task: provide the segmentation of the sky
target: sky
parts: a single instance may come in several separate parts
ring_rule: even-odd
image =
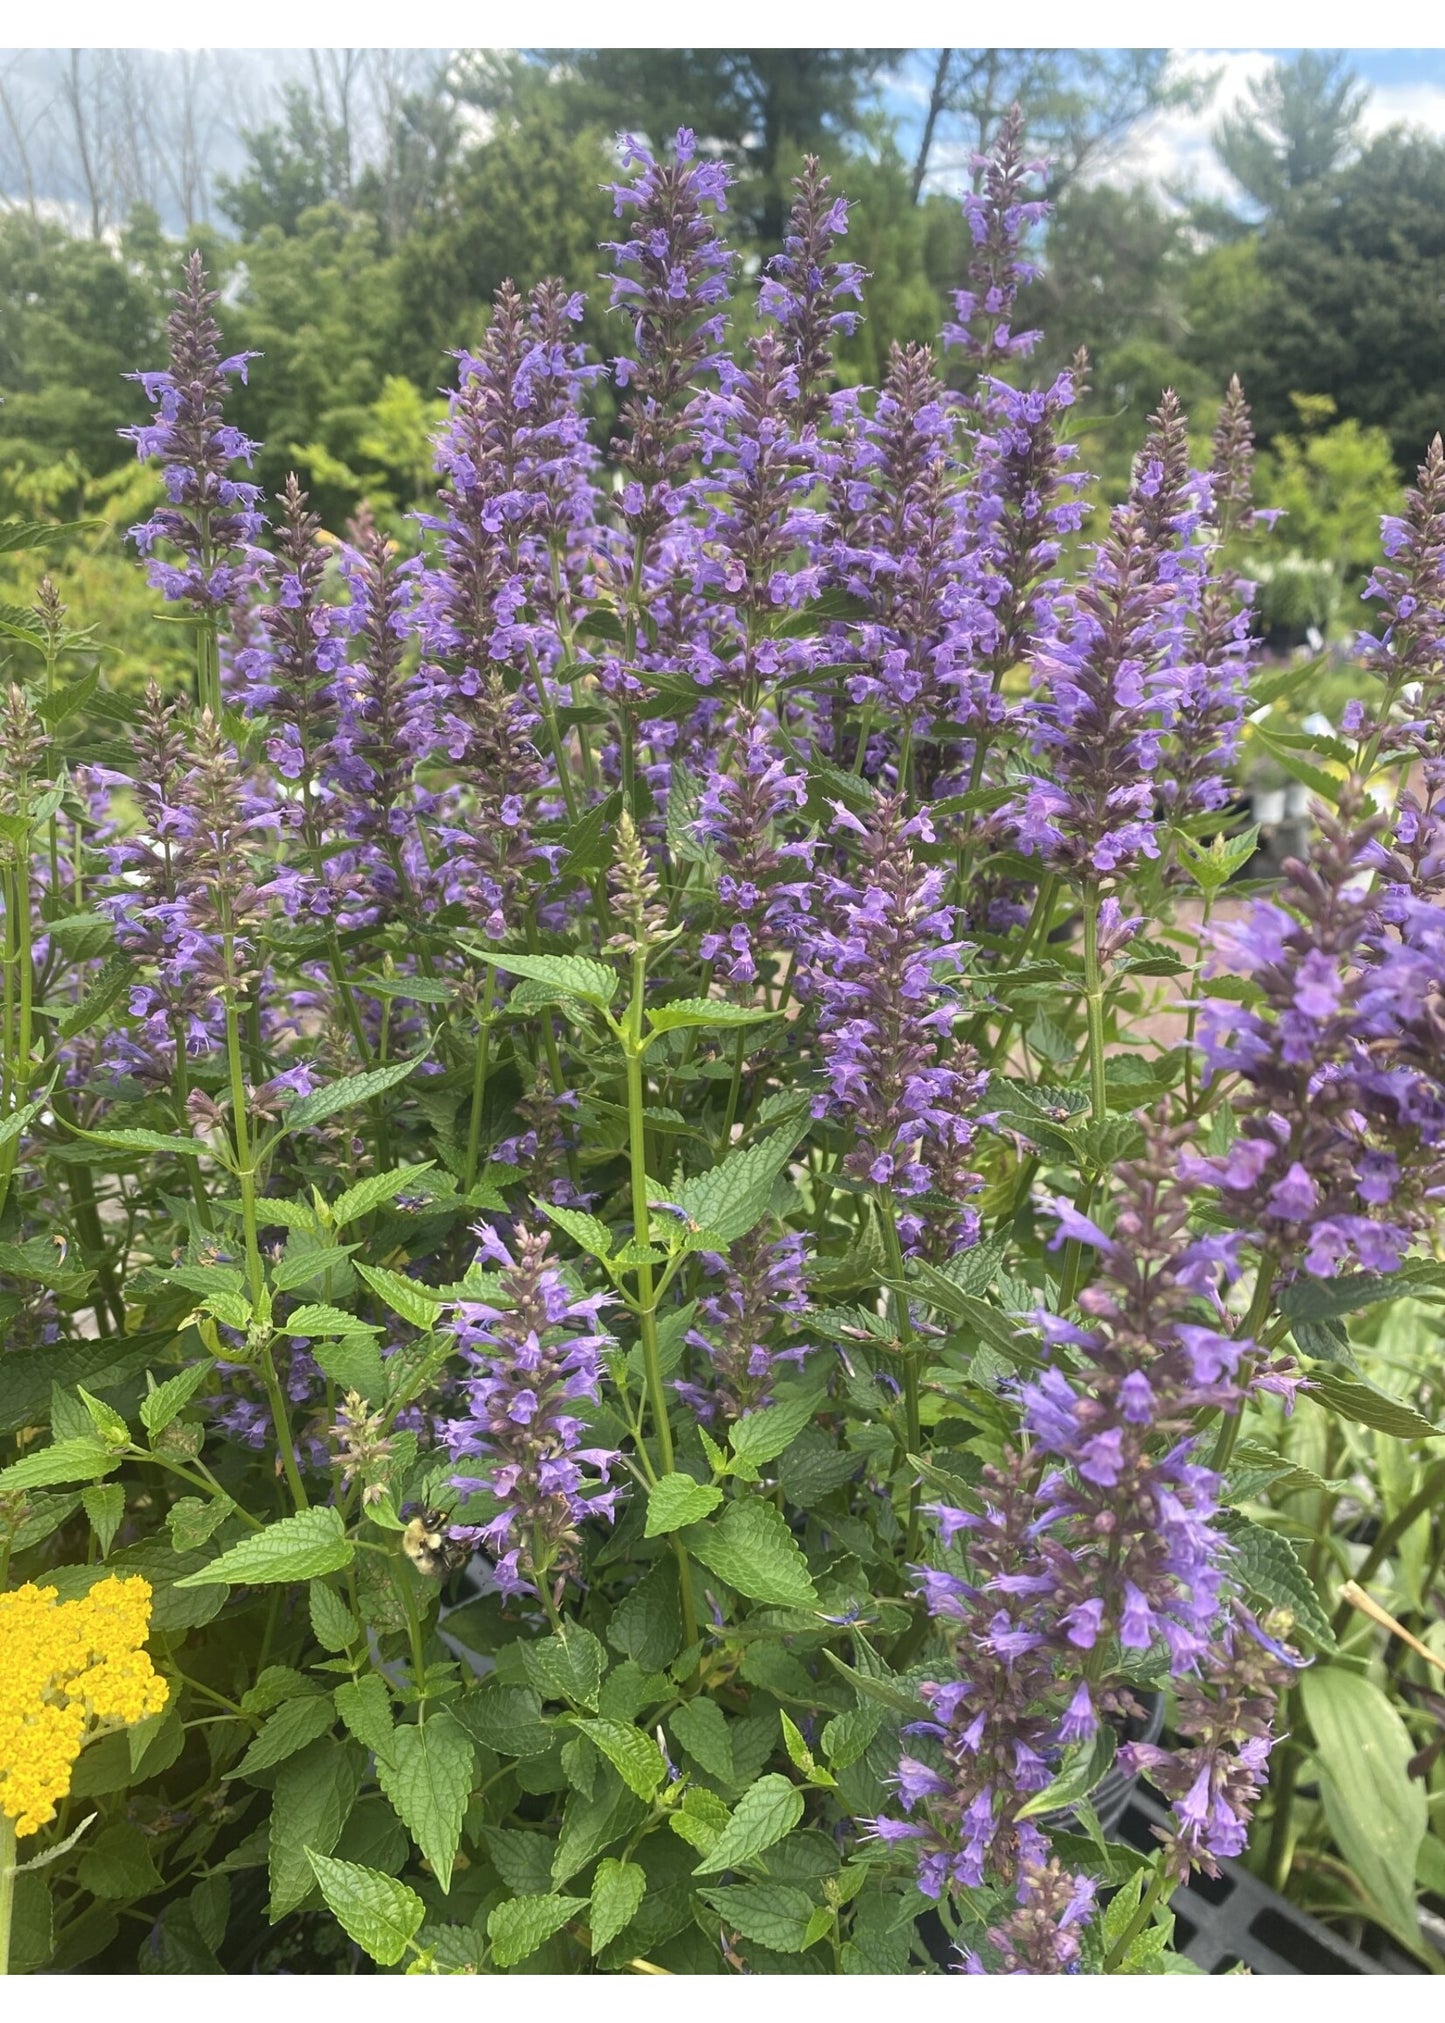
[[[1110,168],[1111,180],[1190,181],[1201,195],[1233,195],[1234,184],[1213,155],[1209,136],[1219,118],[1267,70],[1274,57],[1296,55],[1296,50],[1176,51],[1175,62],[1181,73],[1194,76],[1218,73],[1220,81],[1210,105],[1198,113],[1173,112],[1143,124]],[[1361,119],[1367,137],[1402,122],[1445,138],[1445,50],[1347,50],[1353,67],[1371,88]]]
[[[1219,119],[1279,55],[1293,55],[1293,48],[1176,50],[1173,60],[1179,74],[1216,80],[1209,102],[1197,112],[1164,112],[1140,124],[1094,173],[1113,181],[1185,186],[1199,196],[1238,199],[1238,192],[1213,153],[1210,137]],[[164,122],[178,100],[163,84],[177,64],[199,65],[200,146],[212,173],[235,174],[245,160],[239,131],[274,115],[267,102],[281,76],[306,75],[308,59],[303,49],[212,48],[187,55],[175,48],[134,52],[150,121]],[[80,197],[70,133],[57,87],[69,50],[0,50],[0,200],[18,201],[28,176],[55,215],[75,214]],[[1371,89],[1362,120],[1367,136],[1404,121],[1445,139],[1445,49],[1355,49],[1347,52],[1356,71]],[[903,152],[911,156],[926,99],[925,63],[906,59],[885,92],[885,103],[898,119]],[[959,186],[964,160],[962,148],[944,147],[930,186],[948,191]],[[160,184],[143,192],[174,229],[185,219],[174,191]],[[13,140],[17,132],[27,137],[24,169]]]
[[[1220,118],[1279,57],[1292,57],[1297,49],[1236,49],[1174,51],[1173,63],[1177,76],[1217,81],[1206,103],[1196,112],[1172,110],[1142,122],[1097,173],[1101,179],[1125,184],[1141,180],[1156,185],[1186,185],[1202,197],[1238,198],[1239,191],[1214,154],[1210,137]],[[1401,122],[1445,138],[1445,49],[1405,50],[1347,50],[1353,68],[1371,89],[1361,120],[1368,137]],[[898,120],[905,155],[921,123],[926,90],[921,67],[906,64],[886,99]],[[928,181],[933,188],[950,188],[958,176],[947,167]]]

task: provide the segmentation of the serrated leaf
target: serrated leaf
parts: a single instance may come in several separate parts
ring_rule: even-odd
[[[1093,1791],[1113,1764],[1118,1738],[1106,1728],[1101,1728],[1091,1742],[1076,1744],[1065,1750],[1058,1773],[1044,1788],[1032,1794],[1016,1815],[1019,1819],[1034,1818],[1071,1808]]]
[[[789,1954],[802,1952],[810,1944],[809,1929],[816,1906],[804,1890],[774,1882],[747,1883],[701,1890],[699,1894],[729,1928],[739,1932],[744,1939],[775,1952]]]
[[[92,1480],[109,1472],[120,1465],[121,1456],[111,1444],[96,1437],[78,1437],[60,1441],[26,1456],[0,1471],[0,1494],[26,1489]]]
[[[336,1710],[350,1733],[368,1750],[380,1759],[391,1754],[394,1731],[390,1696],[383,1680],[373,1672],[337,1686],[332,1696]]]
[[[309,1612],[313,1632],[319,1645],[326,1650],[338,1653],[347,1650],[360,1637],[360,1627],[347,1605],[324,1580],[312,1580],[309,1590]]]
[[[551,1204],[534,1195],[533,1202],[538,1211],[566,1233],[581,1250],[600,1259],[608,1259],[613,1247],[613,1232],[598,1218],[588,1213]]]
[[[1332,1370],[1311,1371],[1309,1388],[1301,1394],[1339,1415],[1395,1438],[1420,1439],[1432,1437],[1442,1430],[1412,1406],[1364,1381],[1342,1377]]]
[[[592,1634],[576,1625],[568,1625],[565,1633],[521,1645],[522,1657],[531,1684],[547,1698],[568,1701],[595,1713],[606,1658],[602,1647]]]
[[[207,1499],[183,1497],[168,1511],[166,1521],[173,1545],[178,1553],[188,1553],[203,1545],[212,1537],[236,1506],[228,1495]]]
[[[316,1302],[297,1307],[277,1326],[280,1332],[298,1337],[329,1336],[353,1334],[374,1335],[381,1332],[380,1328],[351,1313],[324,1302]]]
[[[275,1291],[292,1291],[328,1274],[340,1273],[349,1269],[351,1252],[355,1246],[309,1244],[302,1248],[290,1247],[284,1257],[272,1268],[271,1279]]]
[[[308,1696],[289,1699],[271,1717],[255,1738],[232,1774],[238,1777],[248,1777],[255,1771],[268,1769],[294,1755],[329,1731],[335,1717],[329,1698]]]
[[[99,1544],[101,1559],[106,1556],[123,1517],[125,1506],[125,1493],[120,1483],[89,1486],[82,1493],[82,1504],[89,1522]]]
[[[716,1525],[694,1527],[685,1538],[690,1553],[736,1590],[751,1599],[780,1606],[806,1607],[816,1604],[817,1596],[806,1560],[782,1515],[768,1502],[753,1498],[732,1503]]]
[[[653,1033],[695,1027],[730,1028],[755,1024],[780,1015],[761,1007],[738,1006],[722,999],[681,999],[649,1010],[648,1017]]]
[[[363,1866],[316,1853],[309,1845],[305,1852],[326,1903],[349,1936],[379,1965],[391,1966],[399,1962],[427,1915],[422,1899],[401,1881]]]
[[[168,1427],[205,1382],[214,1366],[212,1360],[208,1357],[155,1386],[140,1402],[139,1413],[143,1426],[153,1439]]]
[[[591,958],[575,955],[549,956],[487,951],[486,958],[498,970],[550,986],[564,996],[578,999],[598,1007],[609,1006],[617,993],[620,981],[616,972],[608,966]]]
[[[22,518],[0,521],[0,554],[38,550],[61,545],[78,535],[97,529],[102,523],[94,520],[84,519],[69,523],[35,521]]]
[[[488,1917],[488,1934],[492,1944],[492,1964],[504,1968],[516,1965],[528,1957],[587,1906],[587,1899],[550,1894],[518,1898],[496,1906]]]
[[[629,1789],[639,1798],[650,1800],[666,1774],[666,1766],[655,1741],[632,1724],[606,1717],[578,1720],[575,1725],[612,1765]]]
[[[432,1716],[424,1725],[410,1725],[393,1729],[388,1756],[376,1758],[380,1786],[429,1863],[444,1894],[448,1892],[462,1824],[470,1797],[475,1751],[471,1736],[446,1712]]]
[[[314,1743],[278,1767],[268,1837],[270,1890],[269,1919],[272,1924],[300,1906],[315,1888],[315,1877],[305,1851],[309,1847],[318,1853],[331,1853],[356,1799],[364,1767],[364,1752],[352,1744],[340,1744],[329,1738]]]
[[[632,1659],[645,1671],[661,1670],[676,1658],[681,1641],[682,1623],[678,1576],[670,1560],[659,1563],[623,1598],[614,1611],[606,1629],[609,1643],[624,1656]]]
[[[427,1056],[423,1053],[406,1060],[351,1075],[315,1091],[291,1105],[283,1117],[280,1129],[285,1132],[307,1128],[342,1111],[368,1103],[398,1085],[413,1073]]]
[[[736,1780],[730,1727],[722,1709],[715,1700],[700,1694],[672,1711],[667,1718],[668,1728],[676,1742],[707,1772],[729,1786]]]
[[[742,1865],[784,1838],[800,1822],[804,1811],[804,1796],[787,1778],[777,1773],[762,1777],[738,1801],[727,1824],[704,1861],[695,1868],[694,1874],[711,1874]]]
[[[346,1190],[330,1208],[332,1225],[338,1229],[406,1191],[421,1175],[433,1169],[436,1162],[429,1160],[414,1165],[367,1177]]]
[[[191,1158],[199,1158],[205,1154],[207,1148],[195,1139],[177,1137],[141,1128],[125,1128],[102,1131],[81,1130],[79,1126],[68,1126],[82,1138],[120,1150],[162,1153]]]
[[[214,1584],[253,1585],[307,1580],[332,1572],[349,1563],[355,1553],[352,1541],[345,1535],[341,1514],[334,1506],[312,1507],[268,1526],[231,1547],[208,1566],[176,1583],[180,1589]]]
[[[787,1399],[741,1417],[730,1429],[730,1443],[736,1456],[756,1467],[774,1460],[786,1450],[815,1416],[826,1393],[820,1390],[801,1396]]]
[[[344,1392],[355,1392],[365,1401],[374,1403],[386,1396],[387,1379],[378,1344],[371,1335],[349,1332],[337,1339],[310,1341],[310,1353],[325,1375]]]
[[[415,1327],[429,1331],[434,1325],[442,1303],[440,1296],[401,1274],[385,1268],[367,1265],[358,1261],[354,1267],[361,1278],[391,1310]]]
[[[591,1950],[594,1957],[630,1924],[643,1898],[647,1881],[644,1872],[637,1864],[607,1857],[599,1863],[594,1878],[590,1907]]]
[[[795,1130],[785,1130],[729,1156],[711,1171],[680,1183],[671,1197],[703,1229],[730,1244],[748,1233],[768,1211],[776,1178],[788,1162],[800,1134]]]
[[[722,1491],[715,1486],[699,1483],[689,1475],[675,1473],[661,1477],[648,1493],[645,1536],[651,1537],[670,1533],[702,1519],[722,1501]]]
[[[1319,1651],[1330,1654],[1338,1647],[1333,1630],[1307,1572],[1288,1539],[1232,1511],[1221,1517],[1220,1527],[1235,1550],[1230,1567],[1255,1598],[1267,1605],[1288,1608],[1299,1628]]]
[[[1418,1851],[1429,1821],[1425,1786],[1409,1776],[1408,1766],[1414,1747],[1404,1723],[1381,1690],[1370,1680],[1340,1665],[1316,1665],[1301,1675],[1300,1686],[1306,1714],[1317,1745],[1321,1792],[1332,1835],[1365,1889],[1400,1932],[1414,1941],[1419,1927],[1415,1879]]]

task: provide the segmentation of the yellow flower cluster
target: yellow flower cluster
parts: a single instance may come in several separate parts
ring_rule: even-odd
[[[98,1582],[83,1599],[59,1603],[56,1588],[27,1585],[0,1596],[0,1808],[14,1823],[17,1836],[31,1835],[55,1816],[55,1802],[69,1792],[72,1768],[84,1742],[101,1728],[132,1724],[165,1708],[168,1690],[143,1648],[150,1622],[152,1591],[145,1579],[111,1577]]]

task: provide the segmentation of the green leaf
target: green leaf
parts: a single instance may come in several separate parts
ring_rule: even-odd
[[[608,1641],[624,1656],[632,1659],[645,1671],[658,1671],[669,1665],[678,1654],[682,1631],[681,1608],[676,1566],[668,1558],[656,1566],[620,1601],[607,1626]]]
[[[193,1551],[208,1542],[236,1506],[228,1495],[206,1499],[187,1497],[180,1498],[167,1513],[166,1523],[176,1552],[183,1554]]]
[[[594,1712],[598,1704],[599,1689],[606,1662],[605,1653],[597,1639],[585,1629],[569,1624],[564,1632],[521,1647],[523,1662],[532,1685],[545,1697],[568,1702]]]
[[[153,1440],[168,1427],[205,1382],[214,1366],[208,1356],[150,1390],[140,1403],[139,1412],[142,1423]]]
[[[849,1665],[825,1648],[822,1654],[832,1666],[851,1683],[862,1697],[912,1720],[923,1719],[923,1706],[916,1693],[902,1682],[864,1672]]]
[[[334,1506],[312,1507],[243,1539],[203,1569],[176,1583],[181,1588],[209,1585],[259,1585],[311,1579],[336,1570],[350,1562],[355,1551],[351,1540],[345,1536],[341,1515]]]
[[[397,1965],[427,1915],[422,1899],[401,1881],[369,1868],[316,1853],[308,1846],[305,1852],[326,1903],[349,1936],[380,1966]]]
[[[1425,1787],[1407,1773],[1414,1746],[1405,1725],[1384,1694],[1373,1682],[1341,1665],[1316,1665],[1301,1675],[1300,1684],[1306,1714],[1317,1745],[1321,1793],[1330,1829],[1347,1862],[1386,1917],[1413,1942],[1417,1942],[1418,1925],[1415,1880],[1418,1851],[1428,1823]]]
[[[133,1901],[163,1887],[163,1882],[154,1862],[151,1843],[140,1828],[128,1822],[118,1822],[106,1828],[88,1845],[79,1862],[78,1873],[82,1886],[96,1896],[121,1901]]]
[[[729,1928],[737,1931],[745,1939],[779,1954],[802,1953],[810,1943],[809,1929],[816,1906],[803,1889],[769,1881],[703,1889],[699,1894]]]
[[[0,522],[0,554],[29,551],[64,545],[69,540],[84,533],[99,529],[104,523],[95,520],[84,519],[69,523],[35,521],[26,519],[14,519]]]
[[[801,1397],[789,1398],[744,1416],[732,1426],[730,1440],[734,1455],[756,1467],[774,1460],[786,1450],[814,1417],[825,1394],[820,1390]]]
[[[346,1190],[330,1208],[333,1227],[339,1229],[407,1190],[417,1178],[434,1167],[436,1162],[430,1160],[384,1173],[369,1176]]]
[[[651,1030],[655,1033],[694,1027],[733,1028],[758,1023],[779,1015],[764,1008],[739,1006],[722,999],[681,999],[649,1010],[648,1014]]]
[[[730,1727],[722,1710],[715,1700],[702,1693],[672,1711],[667,1717],[669,1730],[676,1742],[707,1772],[729,1786],[737,1782]]]
[[[367,1265],[358,1261],[354,1268],[362,1279],[390,1309],[412,1325],[429,1331],[434,1325],[442,1302],[440,1296],[414,1280],[389,1269]]]
[[[129,1445],[129,1431],[124,1417],[103,1401],[96,1397],[83,1386],[77,1386],[77,1396],[85,1411],[97,1436],[114,1448]]]
[[[1435,1436],[1441,1429],[1406,1402],[1385,1393],[1365,1381],[1344,1377],[1331,1370],[1316,1369],[1310,1373],[1310,1387],[1301,1394],[1337,1414],[1390,1436],[1403,1439],[1421,1439]]]
[[[630,1924],[643,1898],[646,1882],[644,1871],[637,1864],[607,1857],[599,1863],[594,1877],[590,1908],[591,1950],[594,1957]]]
[[[492,1944],[492,1965],[506,1969],[527,1958],[587,1906],[587,1899],[552,1894],[519,1898],[497,1905],[488,1916],[488,1934]]]
[[[352,1744],[338,1744],[333,1738],[317,1741],[278,1767],[269,1828],[270,1922],[274,1923],[300,1906],[315,1888],[315,1878],[305,1852],[308,1846],[318,1853],[331,1853],[356,1799],[365,1765],[364,1752]]]
[[[311,1340],[310,1353],[325,1375],[344,1392],[353,1392],[369,1403],[375,1403],[387,1395],[387,1379],[378,1344],[371,1336],[352,1332],[337,1340]]]
[[[619,988],[619,976],[611,967],[594,959],[577,955],[551,956],[486,951],[485,960],[504,972],[550,986],[563,996],[577,999],[600,1008],[610,1006]]]
[[[342,1309],[322,1302],[305,1304],[297,1308],[278,1324],[278,1329],[288,1335],[303,1337],[356,1334],[373,1335],[382,1332],[378,1326]]]
[[[702,1228],[730,1244],[748,1233],[768,1211],[776,1178],[787,1163],[801,1133],[787,1129],[731,1155],[711,1171],[685,1181],[674,1190],[673,1199]]]
[[[206,1153],[207,1148],[195,1139],[172,1136],[149,1130],[136,1128],[115,1129],[107,1131],[89,1131],[70,1125],[77,1135],[90,1141],[126,1151],[145,1151],[198,1159]]]
[[[578,1719],[575,1725],[613,1766],[629,1789],[639,1798],[650,1800],[666,1774],[666,1766],[656,1742],[632,1724],[606,1717]]]
[[[598,1218],[585,1212],[556,1206],[534,1195],[533,1202],[538,1211],[566,1233],[582,1251],[600,1259],[609,1258],[613,1247],[613,1232]]]
[[[1219,1524],[1234,1549],[1233,1570],[1253,1596],[1269,1606],[1288,1608],[1299,1628],[1319,1652],[1330,1653],[1337,1649],[1336,1637],[1311,1580],[1289,1539],[1234,1512],[1227,1512]]]
[[[367,1103],[396,1086],[412,1074],[427,1056],[423,1053],[403,1061],[351,1075],[318,1090],[294,1103],[285,1113],[280,1128],[284,1133],[307,1128],[345,1110]]]
[[[319,1645],[325,1650],[339,1652],[347,1650],[360,1637],[360,1627],[350,1610],[329,1584],[322,1580],[312,1580],[309,1589],[309,1611],[313,1632]]]
[[[782,1839],[800,1822],[804,1811],[804,1796],[786,1777],[775,1773],[763,1777],[740,1798],[728,1823],[713,1846],[708,1857],[692,1872],[699,1875],[717,1873],[731,1867],[739,1867]]]
[[[120,1484],[105,1484],[87,1487],[82,1493],[82,1505],[100,1546],[100,1556],[104,1560],[124,1515],[126,1493]]]
[[[1091,1742],[1075,1744],[1064,1752],[1058,1772],[1048,1785],[1032,1795],[1016,1815],[1020,1819],[1037,1817],[1071,1808],[1093,1791],[1112,1765],[1117,1745],[1117,1736],[1102,1727]]]
[[[290,1246],[286,1255],[273,1267],[270,1280],[275,1291],[294,1291],[328,1274],[346,1271],[350,1264],[351,1251],[356,1247],[335,1244],[323,1245],[306,1243],[303,1247]]]
[[[374,1673],[367,1673],[358,1679],[337,1685],[332,1696],[337,1712],[352,1735],[379,1759],[391,1756],[394,1731],[390,1697],[384,1681]]]
[[[659,1536],[678,1530],[703,1518],[722,1501],[722,1491],[715,1486],[699,1483],[686,1474],[674,1473],[659,1479],[648,1494],[645,1536]]]
[[[334,1719],[334,1710],[327,1696],[306,1696],[287,1700],[262,1728],[231,1775],[245,1778],[257,1771],[269,1769],[293,1755],[329,1731]]]
[[[0,1494],[56,1484],[88,1481],[108,1473],[120,1464],[121,1457],[114,1445],[95,1437],[81,1437],[59,1441],[26,1456],[0,1471]]]
[[[770,1502],[752,1498],[731,1504],[718,1524],[694,1527],[685,1537],[689,1552],[736,1590],[751,1599],[780,1606],[807,1607],[817,1604],[817,1595],[804,1556],[782,1516]]]
[[[445,1711],[428,1719],[425,1726],[409,1725],[393,1729],[388,1757],[377,1757],[377,1775],[381,1788],[429,1863],[444,1894],[448,1893],[463,1820],[470,1797],[475,1751],[471,1736]]]

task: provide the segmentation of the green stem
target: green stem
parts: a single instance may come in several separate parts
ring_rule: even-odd
[[[488,1078],[493,999],[495,988],[495,965],[487,964],[482,995],[469,1124],[465,1184],[468,1193],[475,1183],[480,1146],[480,1137],[485,1091]]]
[[[634,950],[632,966],[632,995],[623,1036],[626,1071],[631,1198],[635,1241],[643,1251],[651,1245],[645,1146],[645,1094],[642,1029],[647,957],[645,947]],[[653,1424],[659,1476],[674,1473],[674,1449],[662,1369],[656,1317],[657,1296],[651,1262],[643,1258],[637,1264],[637,1304],[647,1399]],[[689,1558],[684,1544],[674,1535],[673,1548],[677,1560],[685,1649],[698,1642]]]
[[[902,1290],[905,1283],[905,1269],[892,1196],[880,1190],[875,1196],[880,1216],[890,1273],[900,1289],[894,1294],[894,1309],[903,1363],[903,1389],[905,1412],[905,1442],[901,1457],[905,1466],[908,1455],[920,1453],[922,1445],[920,1399],[919,1359],[906,1291]],[[918,1552],[920,1486],[915,1482],[910,1486],[906,1555],[912,1560]]]
[[[1242,1332],[1245,1339],[1253,1340],[1264,1323],[1272,1297],[1275,1273],[1273,1260],[1266,1254],[1260,1261],[1254,1295]],[[1209,1466],[1216,1473],[1223,1473],[1229,1463],[1238,1439],[1243,1416],[1242,1398],[1239,1409],[1224,1415]],[[1252,1367],[1246,1364],[1241,1367],[1239,1386],[1242,1393],[1247,1392],[1252,1372]]]
[[[1170,1885],[1170,1880],[1160,1860],[1132,1918],[1110,1950],[1103,1964],[1102,1973],[1106,1975],[1116,1972],[1126,1958],[1134,1942],[1147,1927],[1159,1902]]]
[[[1284,1890],[1292,1866],[1293,1846],[1292,1822],[1293,1804],[1299,1769],[1299,1752],[1297,1746],[1287,1740],[1282,1751],[1283,1759],[1278,1779],[1274,1785],[1274,1808],[1264,1874],[1270,1887],[1280,1893]],[[1290,1735],[1297,1731],[1300,1712],[1300,1696],[1292,1689],[1283,1704],[1281,1725]]]
[[[16,1864],[17,1838],[9,1815],[0,1811],[0,1976],[8,1975]]]
[[[1104,989],[1098,949],[1099,890],[1097,884],[1091,881],[1084,891],[1084,964],[1092,1118],[1097,1123],[1102,1122],[1107,1113],[1106,1067],[1104,1049]]]

